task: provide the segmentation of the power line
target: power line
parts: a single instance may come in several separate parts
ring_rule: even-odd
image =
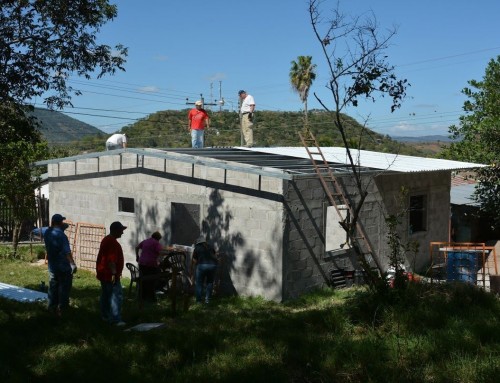
[[[137,100],[164,104],[168,105],[183,106],[186,104],[180,100],[185,99],[186,95],[194,95],[194,92],[189,92],[172,89],[161,90],[155,93],[148,93],[149,98],[143,97],[136,97],[119,94],[114,94],[103,92],[97,92],[89,90],[83,90],[84,93],[96,94],[113,97]],[[100,85],[85,82],[75,79],[69,80],[76,84],[101,89],[113,90],[127,94],[138,94],[142,95],[147,92],[128,88],[131,86],[139,89],[147,87],[145,85],[120,82],[104,79],[99,79]],[[428,59],[399,65],[398,67],[406,67],[456,58],[499,49],[500,47],[488,48]],[[124,120],[125,121],[134,121],[134,119],[124,117],[112,116],[107,116],[100,114],[94,114],[70,112],[65,111],[65,113],[79,115],[77,114],[95,117]],[[286,84],[268,84],[264,85],[255,85],[252,89],[261,89],[261,92],[266,89],[270,91],[277,88],[284,87]],[[281,108],[271,105],[259,103],[260,106],[267,108],[267,110],[274,110],[279,111]],[[108,110],[113,113],[132,113],[129,111],[116,111]],[[174,101],[164,101],[165,97]],[[290,87],[287,82],[286,87]],[[401,121],[401,118],[396,119]],[[390,122],[390,119],[385,120]],[[147,113],[142,114],[147,115]]]
[[[453,55],[445,56],[434,58],[418,61],[411,63],[398,65],[398,67],[401,67],[417,65],[424,63],[440,61],[449,59],[454,58],[466,56],[478,53],[482,53],[488,51],[496,50],[500,50],[500,47],[494,47],[492,48],[487,48],[479,50],[469,52],[461,53]]]

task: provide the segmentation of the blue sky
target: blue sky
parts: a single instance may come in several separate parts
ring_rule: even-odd
[[[244,89],[255,97],[258,110],[297,111],[303,108],[299,98],[291,89],[288,77],[291,61],[302,55],[311,55],[317,66],[317,78],[310,91],[309,109],[321,107],[312,94],[317,93],[328,106],[333,100],[324,86],[328,79],[325,59],[311,28],[306,0],[215,0],[211,1],[117,0],[118,17],[102,28],[98,42],[113,45],[120,43],[130,48],[125,71],[96,80],[73,78],[70,84],[84,93],[73,99],[73,109],[64,109],[65,113],[109,133],[157,111],[188,108],[185,101],[194,102],[202,95],[207,103],[220,101],[220,92],[226,101],[224,109],[237,109],[237,90]],[[398,30],[388,50],[388,61],[395,66],[398,76],[409,79],[408,97],[400,110],[391,113],[386,100],[363,104],[346,112],[361,122],[369,117],[368,126],[381,134],[415,136],[434,134],[446,134],[448,126],[458,121],[464,100],[461,91],[471,79],[481,80],[488,62],[500,54],[500,0],[428,0],[412,1],[390,0],[341,0],[341,9],[347,13],[360,14],[373,10],[382,29],[397,26]],[[324,0],[325,17],[337,1]]]

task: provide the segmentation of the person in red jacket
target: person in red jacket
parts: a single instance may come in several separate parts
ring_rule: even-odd
[[[123,294],[120,280],[124,265],[124,258],[122,248],[117,239],[121,237],[126,227],[117,221],[110,224],[110,234],[103,238],[101,242],[99,251],[96,262],[96,266],[97,278],[101,284],[100,308],[102,319],[105,321],[118,326],[124,326],[125,322],[122,321],[121,314],[121,310],[123,299]]]
[[[203,104],[201,100],[195,101],[195,108],[191,109],[188,114],[188,129],[191,133],[192,143],[192,148],[203,148],[204,142],[204,130],[209,128],[210,119],[207,113],[203,108]]]

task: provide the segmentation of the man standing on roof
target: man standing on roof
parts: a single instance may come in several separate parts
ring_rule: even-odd
[[[106,150],[112,150],[126,148],[127,146],[127,138],[125,134],[122,134],[116,133],[107,139],[106,144]]]
[[[244,141],[244,147],[253,147],[253,134],[255,102],[253,97],[251,95],[247,94],[245,90],[241,90],[238,92],[241,103],[240,111],[241,129]]]
[[[204,142],[204,129],[209,129],[210,119],[207,112],[203,108],[203,104],[201,100],[195,101],[195,108],[191,109],[188,114],[188,129],[191,133],[192,143],[192,148],[203,148]]]
[[[47,253],[49,278],[48,299],[48,310],[61,317],[62,311],[69,307],[69,297],[72,286],[73,274],[76,272],[77,268],[73,259],[68,238],[63,231],[69,226],[63,221],[67,219],[60,214],[53,214],[51,221],[51,225],[46,231],[44,235],[44,240]]]

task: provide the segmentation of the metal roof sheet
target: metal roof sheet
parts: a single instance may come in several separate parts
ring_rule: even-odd
[[[475,190],[476,184],[463,184],[465,185],[452,186],[450,192],[450,204],[461,205],[479,206],[479,204],[474,200],[473,195]]]
[[[304,147],[249,148],[242,147],[226,147],[222,148],[205,148],[201,149],[185,148],[161,148],[151,149],[131,148],[109,151],[89,153],[70,157],[39,161],[34,164],[38,166],[69,161],[115,155],[119,155],[127,153],[161,158],[211,167],[257,174],[265,176],[290,179],[295,175],[302,175],[309,176],[315,174],[315,170]],[[431,171],[472,169],[485,166],[485,165],[454,161],[366,151],[351,150],[354,159],[361,171],[366,172],[383,170],[393,172],[420,172]],[[322,147],[321,150],[332,171],[337,174],[344,174],[350,172],[348,159],[345,148],[335,147]]]
[[[413,156],[383,153],[363,150],[359,150],[351,149],[352,155],[357,165],[369,168],[399,172],[418,172],[448,170],[457,170],[477,168],[486,166],[487,165],[441,159],[419,157]],[[272,154],[290,156],[300,158],[309,158],[309,157],[304,147],[287,147],[265,148],[256,147],[252,148],[242,148],[242,149],[254,152],[268,153]],[[345,148],[337,147],[321,147],[321,151],[328,162],[339,163],[344,165],[349,163]]]
[[[0,296],[12,300],[23,302],[30,302],[43,301],[47,300],[47,293],[43,293],[37,291],[0,282]]]

